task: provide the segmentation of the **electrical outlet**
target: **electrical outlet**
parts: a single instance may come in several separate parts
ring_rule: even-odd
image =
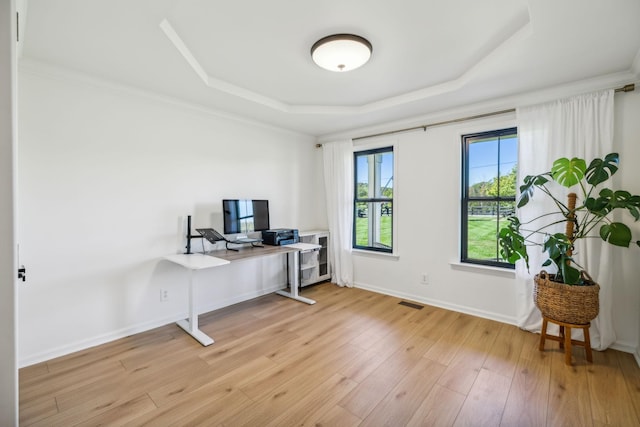
[[[165,289],[161,289],[160,292],[160,300],[161,302],[165,302],[169,300],[169,291]]]
[[[421,274],[420,282],[421,284],[425,284],[425,285],[429,283],[429,278],[428,274],[424,273]]]

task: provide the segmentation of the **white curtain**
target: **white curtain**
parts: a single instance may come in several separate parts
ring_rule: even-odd
[[[332,281],[340,286],[353,287],[353,269],[351,256],[352,240],[353,214],[353,145],[351,139],[323,144],[324,176],[328,221],[330,236],[330,253],[332,269]]]
[[[517,109],[517,115],[519,139],[518,182],[528,175],[536,175],[550,170],[554,160],[563,157],[581,157],[588,163],[595,157],[603,157],[613,150],[613,114],[614,94],[613,89]],[[609,266],[612,255],[612,247],[598,239],[585,239],[579,243],[574,257],[600,285],[600,311],[590,330],[592,348],[603,350],[610,346],[616,339],[612,321],[612,271]],[[516,266],[516,280],[518,288],[518,325],[525,329],[538,332],[541,328],[541,316],[533,301],[533,275],[540,271],[544,259],[541,253],[530,251],[530,274],[523,262],[519,261]],[[538,191],[524,209],[517,210],[522,222],[530,220],[549,210],[551,202]],[[564,225],[559,225],[558,229],[549,232],[564,232]],[[565,189],[564,194],[571,192]]]

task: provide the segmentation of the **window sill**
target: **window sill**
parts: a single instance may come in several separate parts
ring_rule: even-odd
[[[373,251],[369,251],[361,249],[352,249],[352,253],[355,255],[376,258],[383,258],[392,259],[396,260],[399,259],[399,255],[394,253],[390,253]]]
[[[458,270],[467,271],[483,272],[493,274],[504,277],[515,278],[515,270],[491,266],[482,265],[469,263],[464,263],[457,261],[453,261],[449,263],[452,269]]]

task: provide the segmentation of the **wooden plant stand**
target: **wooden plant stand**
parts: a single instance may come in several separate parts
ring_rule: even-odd
[[[572,365],[572,357],[571,344],[582,346],[585,348],[587,362],[592,362],[592,352],[589,333],[590,323],[584,324],[575,324],[567,323],[548,318],[543,315],[543,320],[539,350],[544,351],[545,340],[547,339],[559,342],[560,349],[564,349],[565,357],[565,365]],[[584,337],[584,341],[574,340],[571,339],[571,328],[579,328],[583,330]],[[560,331],[559,336],[547,335],[547,328],[548,322],[549,322],[559,325]]]

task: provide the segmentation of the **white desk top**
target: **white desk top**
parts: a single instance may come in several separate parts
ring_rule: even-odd
[[[174,254],[165,256],[164,259],[180,265],[188,269],[195,270],[217,267],[231,263],[230,261],[199,253],[194,253],[192,254]]]
[[[267,255],[272,253],[289,252],[297,250],[301,252],[311,251],[321,249],[320,245],[305,243],[297,243],[288,245],[271,247],[245,249],[237,252],[227,250],[218,252],[228,260],[210,255],[198,253],[186,254],[170,254],[163,258],[191,270],[197,270],[217,267],[228,264],[233,260],[262,255]]]
[[[294,244],[289,244],[285,246],[295,248],[302,252],[317,250],[321,249],[322,246],[316,244],[304,243],[292,243]]]

